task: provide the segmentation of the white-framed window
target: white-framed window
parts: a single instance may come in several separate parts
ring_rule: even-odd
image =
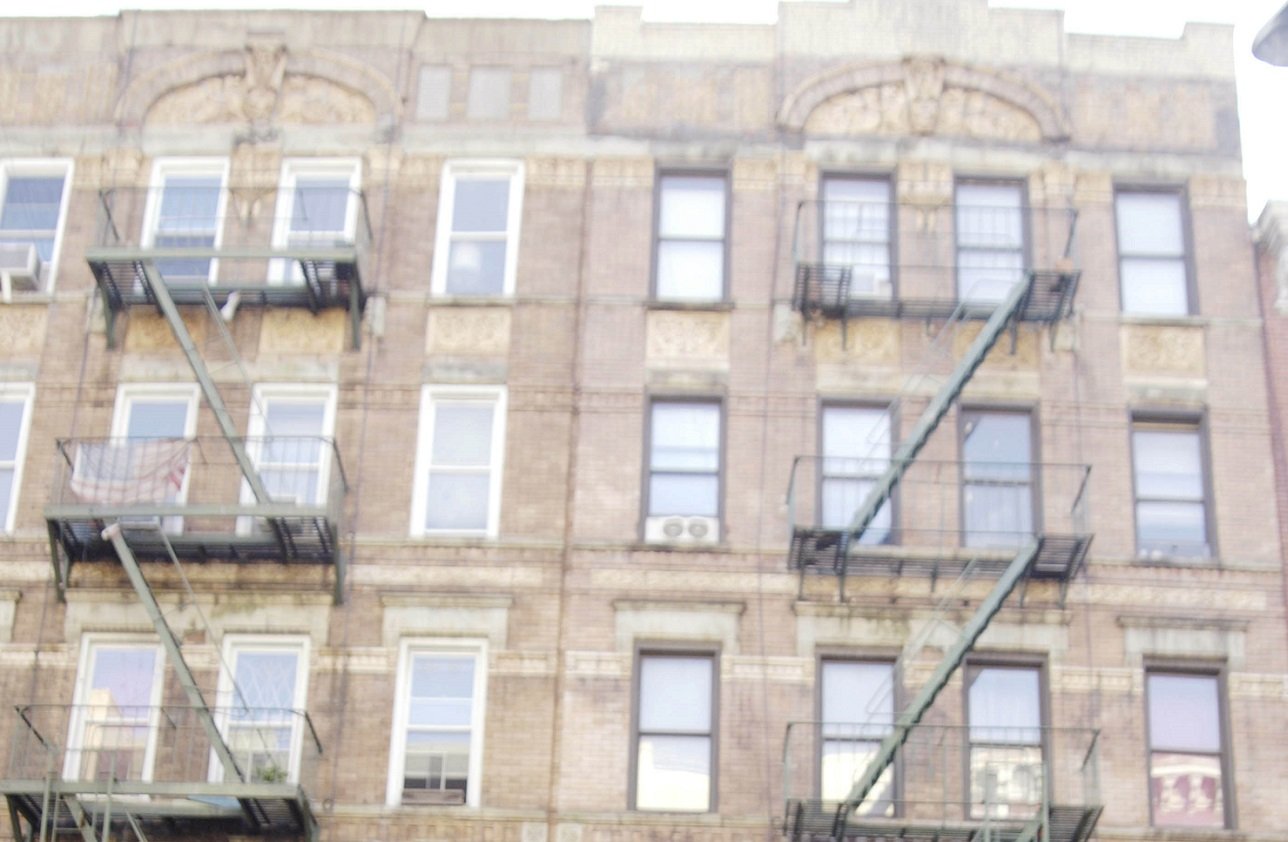
[[[505,442],[506,394],[504,387],[426,386],[422,394],[411,525],[412,536],[451,535],[473,535],[495,537],[498,531],[501,487]]]
[[[1151,669],[1146,674],[1151,822],[1156,827],[1222,828],[1233,826],[1225,806],[1229,780],[1229,760],[1224,725],[1222,676],[1218,672]]]
[[[467,639],[414,639],[401,642],[396,684],[387,796],[388,806],[415,804],[462,804],[472,807],[480,806],[483,740],[486,705],[487,642]]]
[[[275,213],[272,245],[274,249],[283,249],[313,247],[318,248],[352,245],[355,241],[360,205],[360,162],[356,159],[287,159],[283,164]],[[301,283],[303,278],[295,261],[275,260],[270,266],[269,281]]]
[[[163,159],[155,161],[149,188],[142,243],[143,247],[157,249],[217,249],[222,241],[227,199],[228,160],[221,158]],[[218,275],[217,260],[202,258],[168,258],[155,261],[156,267],[166,281],[184,283],[214,283]]]
[[[961,182],[956,187],[957,294],[959,301],[992,305],[1003,300],[1014,286],[1023,280],[1026,253],[1023,185],[1013,182]]]
[[[1120,190],[1115,193],[1115,208],[1122,309],[1124,313],[1163,316],[1184,316],[1193,312],[1190,291],[1187,236],[1185,231],[1183,197],[1178,191],[1142,191]]]
[[[44,290],[52,288],[66,219],[73,164],[67,159],[0,160],[0,284],[6,298],[13,290]]]
[[[164,498],[166,502],[181,503],[186,502],[191,478],[189,451],[185,447],[175,456],[150,444],[162,440],[177,443],[193,439],[195,432],[198,398],[197,384],[140,384],[119,385],[114,410],[111,447],[107,451],[107,462],[91,469],[116,477],[129,476],[156,488],[162,482],[170,484]],[[161,523],[167,532],[182,533],[183,517],[165,517]],[[165,473],[165,477],[148,476],[148,471]],[[76,470],[92,465],[90,461],[82,461]]]
[[[963,545],[970,547],[1017,547],[1027,542],[1034,533],[1034,490],[1033,453],[1031,440],[1032,415],[1021,411],[989,411],[969,410],[962,413],[962,493]]]
[[[632,750],[634,761],[631,808],[640,811],[707,812],[713,810],[715,798],[715,776],[714,772],[717,681],[716,655],[709,652],[642,651],[638,658],[637,693],[637,712]]]
[[[304,712],[306,703],[308,668],[308,638],[295,636],[247,635],[227,635],[223,643],[223,657],[217,693],[216,719],[224,740],[248,783],[293,783],[298,782],[303,741],[311,737],[304,733]],[[214,782],[239,780],[212,753],[210,780]]]
[[[524,174],[522,162],[513,161],[451,161],[445,165],[441,184],[432,278],[432,294],[443,296],[500,297],[513,295],[520,235]]]
[[[995,665],[970,665],[966,670],[971,810],[973,817],[1026,818],[1035,814],[1042,804],[1045,781],[1043,757],[1041,671],[1037,666]]]
[[[247,451],[258,470],[266,489],[275,502],[286,502],[304,506],[320,505],[326,501],[334,456],[331,443],[335,420],[336,388],[331,384],[258,384],[254,387],[248,431]],[[245,487],[243,497],[252,500],[249,489]]]
[[[725,175],[717,173],[664,173],[659,176],[657,207],[654,283],[655,296],[659,301],[716,302],[724,300],[726,285],[726,254],[728,183]]]
[[[821,460],[819,476],[820,525],[826,529],[845,529],[881,475],[888,467],[891,454],[891,429],[889,412],[883,408],[839,405],[823,405],[821,422]],[[892,503],[887,499],[861,538],[863,544],[880,544],[889,542],[892,537]]]
[[[0,383],[0,526],[6,534],[13,531],[30,427],[34,392],[34,384]]]
[[[1212,555],[1203,441],[1201,425],[1196,421],[1134,419],[1132,426],[1132,456],[1134,487],[1137,554],[1142,558],[1207,558]]]
[[[83,639],[78,668],[63,774],[68,780],[87,780],[152,781],[162,687],[163,654],[155,639],[142,636],[87,634]]]
[[[849,291],[851,297],[868,298],[889,298],[891,294],[891,189],[889,179],[851,176],[828,176],[822,182],[822,260],[825,265],[848,268],[851,272]]]
[[[857,779],[862,775],[877,752],[883,739],[892,731],[894,722],[894,664],[889,662],[827,658],[820,663],[820,692],[819,795],[825,801],[840,801],[847,797]],[[884,771],[858,810],[864,816],[891,816],[895,812],[894,769],[892,765]]]

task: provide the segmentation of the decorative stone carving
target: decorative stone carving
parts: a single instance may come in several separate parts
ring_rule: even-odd
[[[1021,329],[1016,335],[1015,347],[1012,352],[1010,336],[1004,334],[985,359],[981,367],[981,371],[1035,371],[1039,366],[1041,354],[1038,340],[1039,334],[1033,331]],[[978,336],[982,328],[982,323],[970,323],[962,326],[953,336],[953,351],[954,359],[962,359],[970,345]]]
[[[146,352],[159,351],[177,351],[178,346],[167,320],[159,314],[140,308],[136,308],[130,312],[124,346],[126,351]],[[185,318],[184,323],[194,342],[200,346],[205,341],[206,329],[204,319]]]
[[[728,364],[730,329],[728,312],[695,312],[656,310],[649,312],[647,322],[646,358],[650,366],[679,366],[689,368],[726,368]]]
[[[1069,134],[1054,99],[1033,86],[987,69],[952,64],[939,57],[910,57],[897,64],[850,66],[809,79],[788,97],[779,115],[779,122],[787,128],[811,134],[933,134],[1028,142],[1061,140]]]
[[[314,315],[306,310],[283,309],[264,312],[259,341],[259,352],[261,356],[267,354],[313,354],[328,355],[341,353],[344,348],[349,314],[339,310],[330,310]]]
[[[0,309],[0,336],[4,337],[5,352],[7,357],[30,356],[38,356],[43,349],[46,329],[47,306],[43,304],[27,306],[16,304],[8,304]]]
[[[855,319],[846,324],[843,338],[841,326],[834,321],[819,324],[814,333],[815,359],[820,363],[839,363],[872,365],[893,367],[898,365],[900,352],[899,344],[900,340],[899,322],[887,319]]]
[[[508,354],[510,339],[511,313],[508,307],[451,307],[432,310],[429,315],[427,329],[426,354],[477,356],[504,356]]]
[[[246,123],[251,139],[261,140],[272,136],[272,123],[317,124],[374,123],[379,109],[371,94],[388,94],[387,85],[378,84],[369,68],[357,67],[339,57],[320,57],[307,52],[297,55],[289,53],[284,43],[268,40],[249,43],[242,53],[216,53],[188,60],[184,66],[166,65],[143,76],[124,97],[122,107],[123,120],[134,110],[150,125],[180,125],[230,123]]]
[[[1126,372],[1133,374],[1177,376],[1201,378],[1205,376],[1204,332],[1202,326],[1129,324],[1122,327],[1123,366]]]

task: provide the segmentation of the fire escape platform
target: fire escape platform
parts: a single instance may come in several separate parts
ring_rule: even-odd
[[[184,831],[205,832],[216,830],[241,834],[288,834],[314,840],[319,828],[309,799],[301,785],[283,783],[230,783],[99,781],[57,781],[0,779],[0,796],[33,827],[40,825],[44,805],[57,799],[76,798],[87,815],[99,826],[110,804],[114,826],[124,826],[126,813],[144,827],[162,827],[168,832]],[[55,834],[74,834],[76,826],[69,812],[51,810],[49,819],[56,819]]]
[[[1025,835],[1031,818],[1012,818],[948,822],[891,817],[879,817],[852,815],[842,830],[836,826],[840,802],[812,799],[789,801],[785,829],[788,837],[797,842],[821,842],[827,840],[854,842],[892,842],[896,840],[913,840],[923,842],[1015,842]],[[1087,842],[1097,823],[1102,809],[1098,806],[1053,806],[1049,808],[1048,832],[1043,838],[1044,842]]]
[[[969,303],[950,298],[875,297],[851,294],[851,267],[820,263],[797,263],[792,300],[793,308],[807,317],[844,319],[872,318],[944,320],[949,318],[985,321],[996,310],[997,302]],[[1043,324],[1059,322],[1070,314],[1081,273],[1054,269],[1034,269],[1028,271],[1032,289],[1014,315],[1016,321]]]
[[[157,272],[158,263],[169,261],[191,261],[254,262],[264,269],[234,279],[221,277],[217,283],[172,280],[165,282],[173,303],[180,306],[202,306],[208,292],[221,307],[236,293],[239,307],[307,309],[314,314],[336,308],[348,310],[353,347],[358,347],[362,315],[367,301],[360,265],[361,250],[355,245],[329,247],[263,248],[143,248],[135,246],[99,246],[86,249],[86,257],[102,298],[110,343],[116,344],[115,322],[119,315],[133,306],[159,306],[146,270]],[[294,266],[298,277],[280,281],[269,281],[267,267],[275,260]]]
[[[789,552],[790,569],[833,574],[845,571],[850,575],[867,576],[896,576],[957,577],[970,565],[982,575],[999,575],[1007,569],[1013,557],[1013,551],[956,549],[943,553],[912,553],[898,546],[856,544],[848,539],[847,530],[804,527],[793,527]],[[1076,576],[1085,562],[1092,539],[1088,534],[1045,534],[1041,536],[1039,551],[1026,573],[1028,579],[1067,582]]]

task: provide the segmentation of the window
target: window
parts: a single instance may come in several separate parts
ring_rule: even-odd
[[[155,754],[163,661],[157,643],[138,639],[116,639],[97,636],[86,636],[80,659],[63,776],[71,780],[90,780],[151,781]]]
[[[273,249],[327,248],[354,244],[359,207],[359,163],[354,160],[288,160],[283,166],[274,220]],[[293,283],[303,283],[303,275],[294,261],[276,260],[270,265],[269,281],[279,283],[289,279]]]
[[[0,526],[6,534],[13,531],[29,429],[34,386],[28,384],[0,384]]]
[[[164,472],[165,502],[186,502],[190,478],[189,464],[190,454],[184,441],[192,439],[195,433],[197,390],[195,385],[148,385],[122,386],[118,392],[113,423],[113,442],[105,463],[91,468],[89,461],[82,461],[76,468],[87,467],[91,473],[104,473],[110,477],[128,476],[150,489],[161,483],[151,473]],[[167,532],[182,533],[183,517],[165,517],[161,523]],[[161,442],[174,445],[177,449],[160,445]]]
[[[1044,781],[1040,669],[1036,667],[1012,666],[970,666],[966,674],[969,743],[970,797],[973,816],[999,818],[1032,816],[1040,808],[1043,799]]]
[[[1132,445],[1137,551],[1141,558],[1205,558],[1211,555],[1202,440],[1199,423],[1156,422],[1136,420],[1132,428]]]
[[[333,433],[335,406],[335,388],[329,385],[261,385],[254,388],[247,443],[247,450],[258,471],[266,490],[274,501],[306,506],[321,506],[327,501],[334,456],[331,437]],[[253,494],[243,482],[243,502],[254,502]],[[251,524],[239,523],[240,530],[246,531]]]
[[[467,115],[470,119],[485,120],[507,120],[510,115],[511,81],[511,69],[502,67],[475,67],[470,70],[467,106]]]
[[[827,802],[844,800],[875,756],[882,740],[892,731],[894,720],[894,669],[892,663],[840,660],[823,660],[820,667],[821,738],[820,743],[820,797]],[[892,765],[886,769],[859,809],[858,814],[868,816],[892,816],[894,812],[894,770]]]
[[[415,536],[438,534],[467,534],[491,537],[497,535],[503,453],[505,438],[505,391],[497,387],[452,388],[426,387],[422,395],[421,414],[411,532]]]
[[[1219,674],[1151,671],[1147,673],[1149,765],[1152,822],[1155,826],[1220,827],[1232,826],[1225,810],[1228,768],[1223,731],[1222,689]]]
[[[723,300],[725,295],[725,253],[727,186],[724,175],[671,174],[660,177],[655,266],[655,294],[657,299],[669,301],[712,302]]]
[[[706,812],[714,808],[714,752],[713,723],[715,719],[716,685],[715,657],[711,654],[641,653],[638,663],[638,704],[633,752],[635,776],[632,808],[639,810]]]
[[[655,529],[666,529],[665,519],[677,517],[702,520],[684,527],[696,538],[718,539],[721,494],[721,408],[719,403],[660,400],[651,405],[648,458],[646,539],[664,540],[681,537],[664,532],[656,535]],[[702,535],[696,535],[699,525],[706,530]]]
[[[391,806],[402,804],[462,804],[479,807],[487,658],[484,643],[475,641],[404,641],[401,647],[397,681],[387,803]]]
[[[440,197],[432,288],[436,295],[507,297],[514,291],[523,186],[522,164],[505,162],[481,163],[451,162],[445,167]]]
[[[301,712],[305,707],[307,674],[306,639],[249,638],[229,636],[225,640],[223,660],[225,668],[220,670],[217,707],[220,730],[247,781],[255,783],[281,783],[298,781],[302,742],[305,737]],[[236,780],[232,771],[224,769],[213,755],[211,781]]]
[[[891,294],[890,247],[891,238],[890,185],[887,179],[830,177],[823,181],[822,254],[824,265],[850,268],[851,272],[849,291],[852,297],[889,298]]]
[[[874,486],[877,478],[888,468],[891,451],[890,419],[887,410],[868,407],[824,406],[822,410],[822,455],[820,477],[820,503],[821,527],[829,529],[846,529]],[[887,500],[861,538],[862,543],[881,544],[892,540],[891,502]]]
[[[1175,192],[1142,192],[1118,191],[1115,200],[1122,308],[1124,313],[1167,316],[1185,315],[1193,312],[1189,294],[1187,246],[1183,220],[1182,196]]]
[[[994,304],[1003,300],[1011,289],[1024,278],[1025,256],[1025,234],[1022,185],[1015,183],[960,183],[956,191],[957,269],[958,300],[973,303]]]
[[[1034,488],[1032,467],[1031,418],[1027,412],[962,412],[963,545],[970,547],[1017,547],[1028,541],[1034,533]]]
[[[226,199],[224,191],[227,175],[227,160],[217,159],[171,160],[163,159],[155,165],[145,214],[144,247],[159,249],[214,249],[220,246]],[[155,262],[157,270],[169,282],[213,283],[217,275],[217,262],[208,257],[163,259]]]
[[[44,289],[51,279],[66,211],[66,200],[71,164],[63,161],[34,161],[30,162],[10,162],[0,166],[0,268],[7,270],[0,273],[6,297],[14,289]],[[35,252],[35,272],[29,275],[32,248]]]

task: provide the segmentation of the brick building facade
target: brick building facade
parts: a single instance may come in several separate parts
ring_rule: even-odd
[[[0,739],[10,835],[136,838],[458,839],[569,842],[847,838],[1197,840],[1282,838],[1286,674],[1284,584],[1263,324],[1242,183],[1229,28],[1191,23],[1179,40],[1068,35],[1056,12],[989,9],[985,1],[783,3],[776,25],[650,24],[636,9],[601,7],[592,21],[432,20],[415,13],[126,13],[108,19],[0,21],[0,263],[0,514]]]

